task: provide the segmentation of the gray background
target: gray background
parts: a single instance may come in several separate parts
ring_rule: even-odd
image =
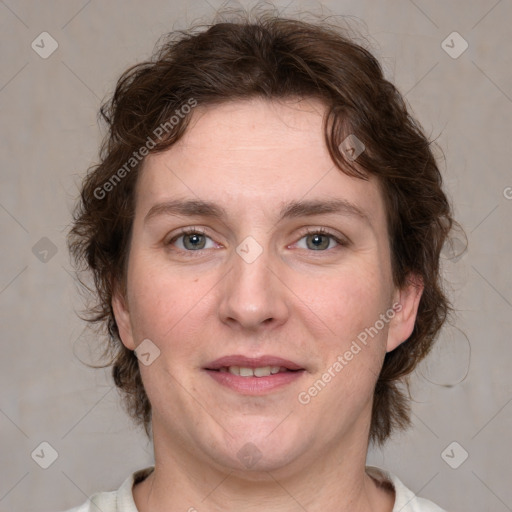
[[[36,2],[7,0],[0,2],[2,67],[0,71],[1,145],[0,231],[2,238],[0,277],[1,338],[0,379],[0,511],[15,510],[37,512],[61,510],[83,502],[95,491],[116,489],[129,473],[152,463],[152,449],[144,435],[136,430],[122,410],[108,370],[92,370],[79,361],[94,361],[94,339],[74,313],[82,306],[64,242],[78,183],[89,165],[96,162],[100,134],[96,118],[100,101],[111,91],[119,74],[128,66],[149,56],[159,36],[175,28],[184,28],[199,17],[209,20],[221,3],[215,0],[129,2],[86,0]],[[428,132],[443,148],[444,156],[439,152],[447,190],[469,239],[469,249],[461,255],[459,239],[444,251],[443,267],[458,311],[454,326],[445,328],[438,348],[413,380],[413,430],[394,438],[383,450],[372,450],[368,462],[393,470],[411,489],[449,509],[468,512],[512,510],[511,470],[512,392],[510,373],[512,314],[511,232],[512,196],[511,154],[512,86],[512,1],[339,0],[319,2],[277,2],[286,16],[305,9],[354,17],[360,29],[370,34],[371,47]],[[56,51],[44,60],[30,45],[45,30],[59,43]],[[457,59],[447,54],[441,43],[456,30],[470,45]],[[46,470],[34,462],[44,440],[58,452],[58,459]],[[450,37],[446,43],[458,52],[462,41]]]

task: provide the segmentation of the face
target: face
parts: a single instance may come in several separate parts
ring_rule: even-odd
[[[144,385],[152,406],[155,452],[158,446],[185,447],[189,457],[224,468],[273,470],[309,464],[316,458],[353,445],[366,452],[373,391],[386,351],[392,350],[412,333],[419,296],[416,288],[398,290],[393,286],[385,207],[379,185],[373,177],[366,181],[345,175],[332,162],[324,142],[322,124],[324,107],[314,100],[281,103],[253,100],[194,110],[192,123],[184,137],[167,151],[147,157],[137,185],[135,218],[128,263],[126,296],[115,295],[113,305],[123,344],[133,350],[140,345],[147,364],[139,364]]]

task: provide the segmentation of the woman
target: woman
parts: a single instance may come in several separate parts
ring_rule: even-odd
[[[280,18],[269,14],[169,35],[152,59],[126,70],[102,112],[111,129],[102,148],[101,161],[85,178],[70,237],[71,253],[94,274],[98,301],[90,320],[107,324],[114,381],[124,394],[126,409],[154,441],[155,465],[129,476],[118,491],[99,493],[74,511],[137,511],[298,510],[434,512],[442,510],[427,499],[418,498],[393,475],[365,464],[369,443],[383,444],[393,431],[409,426],[409,407],[400,386],[431,347],[450,309],[439,274],[439,253],[454,221],[428,141],[393,85],[385,79],[376,59],[336,27]]]

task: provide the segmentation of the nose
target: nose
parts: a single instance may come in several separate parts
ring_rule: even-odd
[[[256,331],[264,329],[274,328],[286,322],[289,312],[287,288],[278,273],[276,261],[272,259],[268,251],[264,250],[253,262],[250,258],[245,258],[243,252],[233,254],[233,264],[221,285],[221,295],[219,313],[221,321],[233,328],[244,330]]]

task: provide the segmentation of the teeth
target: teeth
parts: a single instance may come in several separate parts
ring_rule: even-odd
[[[254,370],[254,374],[256,377],[260,377],[267,376],[271,375],[271,367],[269,366],[265,366],[267,367],[255,368]]]
[[[254,376],[254,372],[253,369],[249,368],[240,367],[239,372],[240,372],[240,376],[245,377],[249,377]]]
[[[229,372],[235,375],[240,375],[240,367],[236,366],[230,366],[228,369]]]
[[[221,369],[221,371],[227,371],[232,374],[244,377],[264,377],[279,373],[280,370],[285,371],[287,370],[278,366],[268,366],[256,368],[251,368],[235,366],[231,366],[226,369],[228,370]]]

